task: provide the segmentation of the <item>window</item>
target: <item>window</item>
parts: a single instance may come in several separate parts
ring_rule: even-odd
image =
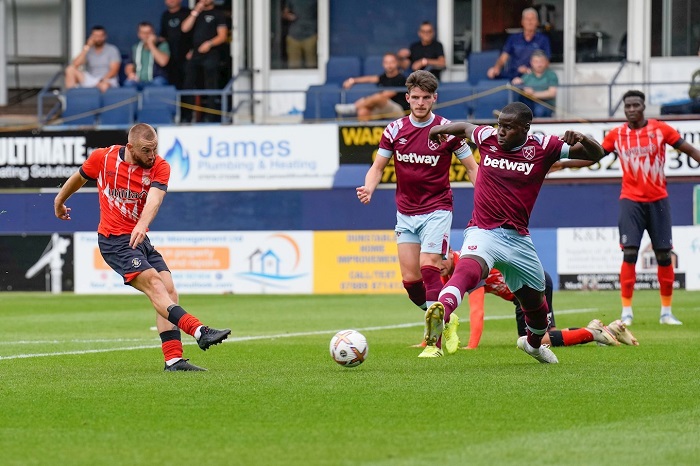
[[[587,62],[620,61],[626,56],[626,50],[627,0],[577,0],[576,62]]]
[[[466,59],[471,51],[473,25],[472,12],[472,0],[454,0],[453,7],[453,31],[454,35],[453,44],[453,64],[464,64]]]
[[[700,47],[700,3],[696,0],[652,0],[652,13],[651,52],[652,56],[686,56],[697,55]]]
[[[318,68],[317,57],[317,37],[318,19],[317,0],[271,0],[271,69],[293,68],[297,69],[301,68],[314,69]]]

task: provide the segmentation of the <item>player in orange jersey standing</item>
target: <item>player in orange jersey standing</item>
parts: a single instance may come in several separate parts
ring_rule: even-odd
[[[635,90],[629,90],[623,96],[624,110],[627,123],[615,128],[605,136],[602,145],[606,153],[615,152],[619,158],[622,171],[622,186],[620,198],[619,225],[620,244],[623,252],[623,260],[620,275],[622,310],[621,319],[628,327],[633,321],[632,299],[636,277],[635,268],[642,236],[645,229],[649,234],[658,266],[658,277],[661,299],[660,324],[679,325],[683,323],[672,314],[672,294],[675,275],[672,260],[672,223],[664,169],[667,144],[700,162],[700,151],[682,138],[676,130],[664,122],[645,118],[645,93]]]
[[[90,179],[97,180],[100,211],[100,221],[98,227],[98,243],[101,254],[107,264],[123,277],[124,283],[133,287],[147,295],[157,312],[156,322],[162,343],[166,371],[200,371],[207,370],[191,364],[183,356],[180,329],[196,339],[200,348],[204,350],[225,340],[230,333],[230,329],[218,330],[205,326],[195,317],[178,305],[178,296],[169,270],[162,256],[151,244],[147,234],[149,225],[153,221],[166,194],[170,173],[170,165],[157,154],[157,136],[155,130],[147,124],[139,123],[130,129],[126,146],[115,145],[94,150],[78,171],[67,180],[54,200],[55,216],[63,220],[70,220],[70,209],[64,203]]]

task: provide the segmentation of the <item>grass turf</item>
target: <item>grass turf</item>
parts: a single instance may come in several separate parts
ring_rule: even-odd
[[[422,338],[421,316],[404,296],[182,296],[181,305],[213,327],[232,326],[233,340],[202,353],[185,334],[185,356],[210,370],[205,373],[165,373],[151,309],[143,296],[88,296],[3,293],[0,302],[0,407],[0,463],[9,465],[58,464],[159,464],[193,462],[200,464],[365,465],[464,464],[697,464],[700,459],[700,347],[700,293],[679,291],[674,295],[674,312],[685,324],[679,327],[658,325],[658,294],[649,290],[635,293],[635,323],[631,329],[642,344],[638,347],[598,347],[593,344],[555,349],[560,365],[541,365],[515,348],[515,326],[512,305],[487,295],[485,329],[480,348],[437,360],[418,360],[419,349],[408,347]],[[615,292],[556,292],[555,306],[559,313],[557,327],[584,326],[596,316],[607,323],[619,317],[619,297]],[[334,364],[327,351],[332,333],[343,328],[361,328],[371,346],[366,363],[350,370]],[[467,339],[469,325],[459,327],[463,341]]]

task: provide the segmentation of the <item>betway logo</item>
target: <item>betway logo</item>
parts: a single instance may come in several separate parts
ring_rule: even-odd
[[[402,154],[397,151],[395,157],[397,161],[412,163],[418,163],[427,164],[431,166],[436,166],[439,160],[439,155],[419,155],[415,153]]]
[[[503,159],[496,159],[489,157],[487,154],[482,160],[482,164],[496,168],[514,171],[524,172],[528,176],[535,164],[532,163],[514,162]]]

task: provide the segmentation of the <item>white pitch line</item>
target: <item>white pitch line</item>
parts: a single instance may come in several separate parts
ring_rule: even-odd
[[[142,345],[113,348],[94,349],[44,353],[30,353],[4,356],[0,356],[0,360],[24,359],[31,358],[57,356],[90,354],[160,348],[161,344]],[[299,337],[319,335],[332,335],[339,330],[322,330],[317,331],[286,333],[271,335],[266,335],[235,337],[228,338],[224,343]],[[19,343],[24,344],[34,343],[38,344],[43,343],[78,343],[143,341],[154,341],[150,339],[119,339],[109,340],[67,340],[62,342],[57,340],[41,341],[30,341],[24,340],[17,342],[3,342],[3,344]],[[357,328],[358,331],[366,331],[389,330],[422,326],[423,322]],[[555,317],[561,315],[583,313],[597,310],[597,308],[583,308],[560,311],[556,311]],[[499,320],[512,319],[515,315],[500,315],[496,316],[485,316],[483,320]],[[183,345],[195,345],[195,341],[183,342]]]

